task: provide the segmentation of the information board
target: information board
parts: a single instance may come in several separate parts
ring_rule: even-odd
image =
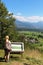
[[[24,52],[24,43],[22,42],[12,42],[11,46],[11,50],[14,52]]]

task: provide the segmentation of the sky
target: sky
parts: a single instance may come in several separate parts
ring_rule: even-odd
[[[13,13],[13,17],[14,17],[19,20],[24,22],[28,21],[26,22],[36,22],[43,21],[43,0],[2,0],[2,1],[5,5],[9,12]]]

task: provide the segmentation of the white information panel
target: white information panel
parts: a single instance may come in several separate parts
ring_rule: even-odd
[[[18,51],[24,52],[24,43],[20,42],[12,42],[11,46],[11,50],[15,52],[20,52]]]

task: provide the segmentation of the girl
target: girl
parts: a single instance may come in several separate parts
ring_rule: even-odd
[[[9,38],[8,34],[5,38],[5,61],[8,62],[9,60],[11,49],[11,43],[9,39]]]

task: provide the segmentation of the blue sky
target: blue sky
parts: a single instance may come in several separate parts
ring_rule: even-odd
[[[6,6],[9,12],[12,12],[14,14],[14,18],[15,17],[19,20],[24,21],[35,22],[39,21],[43,21],[43,0],[2,0]]]

